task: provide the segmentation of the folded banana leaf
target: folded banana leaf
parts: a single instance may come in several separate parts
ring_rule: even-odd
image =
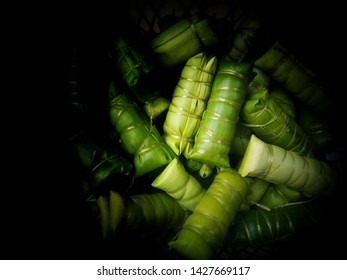
[[[301,234],[306,233],[310,230],[321,230],[322,222],[330,218],[328,209],[332,207],[331,202],[324,198],[317,198],[312,200],[308,200],[304,202],[289,204],[273,209],[270,211],[259,208],[252,209],[249,211],[239,211],[236,216],[232,225],[229,229],[225,239],[227,245],[231,247],[234,252],[239,252],[248,248],[258,248],[265,245],[273,244],[277,241],[282,241],[287,240],[291,237],[297,237]],[[309,234],[314,233],[310,231]]]
[[[248,94],[256,93],[265,89],[269,89],[272,83],[272,79],[270,75],[265,71],[258,67],[254,66],[252,71],[256,74],[250,83],[248,88],[247,93]]]
[[[86,194],[88,197],[93,194],[95,195],[101,191],[103,187],[107,184],[110,186],[114,180],[118,180],[122,177],[128,177],[129,181],[133,174],[133,164],[119,153],[116,146],[112,146],[91,133],[81,132],[69,141],[79,161],[85,170],[85,175],[84,179],[89,183],[90,190]]]
[[[122,233],[128,234],[134,231],[146,229],[147,233],[152,230],[161,230],[182,225],[191,212],[182,208],[176,200],[164,192],[135,194],[128,196],[124,196],[116,191],[110,190],[108,194],[99,195],[96,200],[100,219],[100,227],[102,240],[107,240],[111,235],[114,239],[117,234]]]
[[[291,93],[299,100],[310,107],[314,112],[321,113],[327,113],[327,118],[333,111],[333,101],[328,92],[327,88],[313,71],[309,69],[283,46],[280,42],[276,41],[267,51],[254,62],[256,66],[268,72],[274,80],[275,80],[282,86]]]
[[[129,37],[125,35],[120,35],[115,39],[114,44],[114,57],[116,64],[117,68],[122,76],[127,85],[131,87],[137,84],[141,78],[143,74],[149,73],[153,70],[153,66],[146,57],[143,51],[145,49],[142,44],[141,49],[133,40],[133,36]]]
[[[125,213],[127,230],[128,229],[132,230],[145,227],[150,230],[154,228],[159,229],[167,228],[177,226],[181,226],[191,213],[189,210],[184,210],[176,199],[164,192],[159,192],[157,193],[131,195],[126,201],[126,209]]]
[[[163,167],[169,163],[176,156],[169,146],[166,145],[162,137],[154,124],[150,120],[143,110],[139,107],[135,101],[125,94],[120,94],[113,98],[110,95],[110,109],[109,113],[111,122],[120,137],[121,145],[126,152],[133,157],[135,169],[135,177],[139,177]]]
[[[236,29],[235,36],[234,34],[232,46],[228,53],[227,52],[227,57],[234,61],[243,61],[245,57],[249,51],[252,47],[256,36],[263,23],[259,15],[252,13],[248,13],[244,15]]]
[[[202,14],[194,14],[189,17],[182,19],[159,34],[151,41],[151,48],[161,65],[166,68],[171,68],[184,63],[191,57],[199,53],[210,49],[218,43],[219,39],[216,32],[210,23],[211,23],[211,19],[207,16]]]
[[[246,150],[249,141],[251,136],[253,133],[252,129],[240,122],[236,123],[236,128],[234,136],[231,145],[230,150],[230,154],[232,155],[243,156]]]
[[[118,72],[127,86],[139,101],[142,103],[148,102],[161,95],[161,90],[159,87],[159,83],[156,82],[156,71],[154,59],[151,55],[150,46],[146,44],[148,40],[141,40],[140,34],[123,34],[118,36],[114,41],[113,47],[114,52],[113,52],[116,68]]]
[[[307,200],[307,198],[301,194],[301,192],[292,188],[288,187],[284,185],[271,184],[266,191],[260,200],[258,201],[258,205],[262,205],[264,207],[268,208],[269,210],[272,209],[286,205],[290,203],[302,201]]]
[[[217,61],[216,57],[208,58],[205,53],[199,53],[189,59],[182,70],[180,78],[174,91],[167,115],[163,126],[164,132],[164,140],[178,156],[182,153],[186,156],[190,151],[194,142],[194,138],[199,126],[202,116],[207,104],[208,99],[210,96],[212,85],[217,67]]]
[[[195,142],[192,150],[188,158],[196,160],[218,167],[230,167],[229,156],[230,148],[236,129],[236,125],[239,119],[239,113],[245,99],[247,90],[251,77],[253,65],[245,62],[235,62],[227,60],[220,60],[217,72],[213,83],[210,97],[208,101],[207,107],[203,114],[199,128],[195,136]]]
[[[225,235],[235,216],[239,209],[242,202],[246,197],[248,186],[246,179],[241,177],[236,170],[229,168],[222,168],[213,181],[191,215],[187,219],[175,238],[169,242],[169,246],[179,252],[183,256],[188,259],[213,259],[216,255],[218,249],[222,243]]]
[[[288,115],[295,119],[296,115],[296,106],[292,97],[289,92],[282,87],[278,86],[274,86],[269,89],[269,93],[273,99],[275,99],[280,106],[285,110]]]
[[[292,151],[305,156],[313,156],[313,146],[305,132],[301,128],[294,118],[287,114],[283,107],[279,105],[275,99],[274,100],[267,90],[254,94],[248,97],[249,99],[244,102],[244,105],[240,113],[240,118],[243,124],[252,129],[256,136],[266,142],[283,148],[289,151]]]
[[[326,151],[327,148],[332,145],[334,138],[334,134],[332,129],[325,123],[315,114],[311,112],[307,106],[298,106],[298,114],[297,118],[299,124],[306,133],[311,140],[314,145],[314,150],[316,154],[318,154]]]
[[[145,103],[143,109],[144,107],[144,110],[149,117],[151,121],[153,121],[157,119],[157,117],[158,117],[166,112],[169,108],[171,102],[170,99],[167,98],[163,96],[158,96],[146,102]]]
[[[338,170],[335,166],[324,161],[309,157],[303,156],[275,145],[267,143],[258,138],[253,134],[250,140],[238,171],[243,177],[247,176],[260,178],[275,184],[285,185],[301,192],[308,197],[316,195],[325,195],[331,192],[335,187],[338,177]]]
[[[174,158],[166,167],[156,178],[152,183],[153,187],[160,189],[164,191],[169,195],[177,200],[180,205],[185,209],[193,211],[196,206],[204,194],[205,190],[197,179],[185,170],[184,166],[178,158]]]
[[[306,200],[306,199],[301,192],[285,185],[281,184],[275,184],[274,187],[277,191],[287,198],[288,203],[290,203],[302,201]]]
[[[264,195],[272,183],[262,179],[254,177],[244,177],[248,182],[249,188],[248,186],[248,191],[245,199],[242,203],[240,210],[241,211],[248,211],[252,208],[251,207],[255,205],[259,205],[260,206],[258,203],[259,201]]]

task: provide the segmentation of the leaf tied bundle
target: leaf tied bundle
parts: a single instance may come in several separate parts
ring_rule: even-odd
[[[164,191],[171,196],[176,199],[183,208],[188,210],[193,211],[196,206],[199,202],[205,192],[205,190],[200,183],[196,178],[186,171],[183,165],[178,158],[174,158],[166,167],[156,178],[152,183],[153,187],[160,189]]]
[[[260,208],[239,212],[235,218],[233,225],[227,233],[227,240],[230,240],[230,245],[236,253],[249,247],[256,248],[280,240],[284,240],[289,237],[314,229],[319,229],[318,225],[327,218],[326,208],[331,207],[325,200],[315,198],[316,199],[303,202],[290,204],[267,211]]]
[[[122,146],[126,152],[133,156],[135,171],[135,177],[139,177],[150,172],[162,167],[170,162],[175,156],[171,148],[166,145],[162,137],[156,127],[150,122],[149,118],[139,106],[125,94],[120,94],[110,101],[110,115],[111,123],[119,134]]]
[[[250,140],[238,171],[243,177],[247,176],[260,178],[275,184],[282,184],[300,191],[306,196],[321,195],[328,193],[332,190],[337,181],[337,170],[331,165],[324,161],[313,158],[300,155],[292,151],[288,151],[278,146],[264,142],[253,134]]]
[[[327,113],[331,112],[333,103],[332,100],[328,94],[327,90],[315,73],[309,69],[283,46],[282,44],[276,41],[265,53],[254,62],[256,66],[268,72],[274,80],[278,82],[282,86],[291,93],[299,100],[311,108],[315,113]]]
[[[178,201],[164,192],[157,192],[159,193],[131,195],[127,201],[125,214],[126,218],[126,224],[127,228],[133,230],[142,227],[149,229],[154,228],[159,229],[182,225],[187,218],[191,213],[190,211],[182,208]]]
[[[147,47],[146,41],[140,39],[139,34],[122,34],[115,39],[113,45],[115,65],[122,79],[137,99],[139,102],[144,103],[149,102],[159,97],[161,93],[161,89],[157,85],[159,84],[154,82],[157,77],[156,69],[153,56],[152,58],[149,43]],[[135,37],[139,37],[135,41]]]
[[[242,123],[253,130],[254,134],[265,142],[279,146],[289,151],[292,151],[304,156],[314,156],[312,151],[313,147],[306,133],[302,129],[292,116],[287,113],[278,103],[267,90],[252,95],[245,102],[240,114],[240,116]]]
[[[101,191],[102,186],[109,184],[116,177],[118,181],[120,178],[124,179],[127,177],[131,178],[133,171],[133,165],[119,153],[116,146],[108,145],[109,143],[102,141],[90,132],[81,132],[69,141],[79,161],[86,171],[87,179],[90,189],[86,192],[86,196],[88,197]]]
[[[232,46],[226,56],[234,61],[243,61],[246,56],[253,45],[256,37],[263,24],[262,20],[260,16],[253,13],[248,13],[244,15],[236,29],[235,36],[234,34]]]
[[[229,158],[230,147],[235,133],[237,123],[239,119],[239,114],[245,98],[252,71],[252,64],[244,62],[236,62],[225,60],[221,60],[213,83],[210,97],[208,101],[206,110],[204,111],[200,125],[195,137],[195,142],[192,150],[188,158],[200,161],[218,167],[230,167]]]
[[[184,63],[191,57],[214,46],[218,43],[219,39],[215,31],[211,26],[209,17],[197,14],[181,20],[168,28],[154,38],[151,43],[152,51],[158,59],[163,67],[170,68]]]
[[[116,66],[123,79],[129,87],[135,86],[140,80],[142,75],[149,73],[153,70],[153,66],[145,55],[143,47],[139,48],[136,45],[131,36],[129,39],[126,35],[121,35],[116,38],[114,42],[114,54],[115,58]]]
[[[246,197],[248,186],[247,181],[238,174],[237,171],[231,168],[223,168],[216,176],[210,187],[207,190],[205,194],[196,207],[192,214],[188,217],[175,239],[169,242],[169,246],[176,250],[188,259],[212,259],[215,255],[224,238],[228,228],[232,222],[242,202]]]
[[[199,53],[189,59],[183,69],[179,80],[174,92],[164,124],[164,140],[178,156],[182,153],[186,156],[190,151],[193,145],[195,135],[198,129],[202,116],[207,104],[207,101],[210,96],[213,81],[216,69],[217,69],[217,61],[216,57],[208,58],[205,53]]]

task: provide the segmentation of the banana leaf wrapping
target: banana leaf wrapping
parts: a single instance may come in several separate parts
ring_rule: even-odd
[[[197,179],[185,170],[184,166],[178,158],[174,158],[166,167],[156,178],[152,183],[153,187],[160,189],[164,191],[169,195],[177,200],[180,205],[185,209],[193,211],[194,209],[201,199],[205,192],[205,190]]]
[[[109,200],[108,196],[100,195],[96,200],[97,207],[99,212],[99,218],[100,232],[101,238],[104,242],[108,237],[109,235],[111,230],[110,225],[110,207]]]
[[[258,67],[254,66],[252,71],[256,74],[252,80],[249,84],[247,92],[247,96],[249,94],[256,93],[265,89],[269,89],[272,83],[272,79],[270,75],[265,71]]]
[[[113,190],[109,190],[109,224],[110,224],[109,228],[111,233],[115,234],[118,227],[124,217],[126,212],[127,212],[126,205],[125,201],[123,197],[119,192]]]
[[[328,208],[326,199],[320,199],[316,199],[303,202],[290,204],[267,211],[259,208],[248,211],[238,212],[234,220],[233,224],[227,232],[226,243],[236,252],[250,248],[256,248],[277,241],[286,239],[293,236],[307,232],[307,230],[316,228],[319,229],[317,226],[327,218],[326,208]]]
[[[333,143],[334,136],[333,132],[327,124],[322,121],[319,117],[314,114],[305,106],[298,106],[298,122],[301,127],[305,132],[311,140],[314,145],[314,150],[317,154],[321,151],[324,151],[327,147]]]
[[[252,64],[244,62],[236,62],[225,60],[220,60],[218,69],[213,83],[210,97],[208,101],[206,110],[204,111],[200,125],[195,137],[195,142],[192,150],[188,158],[200,161],[218,167],[230,167],[229,158],[230,147],[235,133],[237,123],[239,119],[239,113],[244,102],[252,70]]]
[[[85,132],[81,132],[69,141],[81,165],[86,169],[86,178],[90,185],[90,190],[88,196],[99,191],[103,185],[117,178],[124,177],[131,177],[133,172],[133,165],[117,151],[117,148],[110,145],[90,133]]]
[[[301,192],[306,196],[310,197],[316,195],[323,195],[327,194],[333,190],[337,181],[337,171],[334,166],[324,161],[309,157],[303,156],[275,145],[267,143],[258,138],[253,134],[250,140],[238,171],[243,177],[247,176],[260,178],[275,184],[280,184],[285,185]]]
[[[296,117],[296,111],[294,101],[287,90],[286,91],[283,87],[275,86],[269,89],[269,93],[273,99],[275,99],[277,103],[278,104],[285,110],[288,115],[295,119]]]
[[[232,46],[228,53],[227,52],[227,57],[234,61],[243,61],[245,57],[249,51],[252,47],[256,37],[259,30],[262,26],[262,21],[260,17],[255,14],[247,13],[249,14],[244,15],[236,29],[235,36],[234,34]]]
[[[149,44],[147,49],[146,41],[139,39],[135,40],[137,34],[122,34],[115,39],[113,45],[115,65],[118,72],[127,86],[138,100],[142,103],[146,103],[156,98],[161,95],[161,90],[155,80],[156,77],[154,59],[151,55]]]
[[[208,58],[205,53],[199,53],[189,59],[182,70],[180,78],[174,92],[164,124],[164,139],[167,145],[178,155],[182,153],[186,156],[190,151],[194,142],[194,138],[200,123],[202,116],[207,104],[208,99],[210,95],[215,72],[217,68],[217,61],[216,57]]]
[[[149,118],[139,106],[126,94],[120,94],[115,97],[110,99],[110,109],[109,113],[111,122],[120,137],[121,144],[124,150],[133,157],[135,172],[135,177],[139,177],[163,167],[169,163],[175,156],[171,148],[166,145],[162,137],[156,127],[151,123]]]
[[[248,211],[254,205],[259,205],[258,203],[259,201],[264,195],[272,183],[262,179],[254,177],[245,177],[245,178],[248,182],[248,186],[249,184],[247,195],[245,199],[242,204],[240,211]]]
[[[262,197],[258,202],[258,205],[262,205],[264,208],[264,206],[269,209],[272,209],[286,205],[290,203],[296,202],[303,201],[307,199],[302,195],[300,191],[294,189],[286,186],[284,185],[279,185],[271,184]]]
[[[233,155],[243,156],[246,150],[249,141],[251,136],[253,133],[252,129],[248,127],[240,122],[236,123],[236,128],[234,136],[231,145],[230,149],[230,153]]]
[[[231,168],[222,168],[215,178],[203,197],[200,201],[191,215],[187,219],[176,237],[169,242],[169,246],[177,251],[188,259],[210,259],[214,258],[217,251],[221,245],[224,237],[247,193],[248,185],[247,181],[238,174],[237,171]]]
[[[187,160],[186,161],[186,166],[190,173],[191,172],[195,172],[201,169],[203,165],[203,163],[199,161],[189,159]]]
[[[149,63],[145,56],[143,52],[143,45],[140,49],[133,41],[133,36],[129,37],[129,38],[125,35],[121,35],[116,38],[114,42],[114,57],[116,64],[116,66],[123,79],[129,87],[135,86],[140,80],[142,75],[149,73],[153,70],[153,64]]]
[[[159,116],[168,110],[169,107],[171,103],[170,99],[167,98],[163,96],[157,96],[157,97],[146,102],[145,103],[143,107],[146,113],[150,118],[150,120],[154,121]]]
[[[191,213],[189,210],[184,210],[178,202],[178,201],[164,192],[159,192],[159,193],[131,195],[126,202],[125,221],[127,230],[135,230],[139,228],[156,229],[168,228],[170,227],[181,226]]]
[[[206,178],[212,175],[215,170],[214,166],[213,166],[209,164],[203,163],[198,173],[201,178]]]
[[[240,114],[240,118],[243,124],[252,129],[255,135],[264,141],[271,144],[279,146],[289,151],[292,151],[305,156],[313,156],[313,146],[307,135],[293,118],[289,115],[286,112],[266,90],[252,95],[246,100]]]
[[[309,69],[284,47],[280,42],[276,41],[265,53],[254,62],[256,66],[263,69],[269,73],[273,79],[277,81],[282,86],[291,93],[299,100],[310,107],[314,111],[318,113],[331,113],[333,108],[332,107],[333,103],[325,86],[315,73]]]
[[[144,111],[150,119],[151,123],[153,121],[159,116],[166,111],[167,111],[171,102],[168,98],[159,95],[155,97],[154,96],[150,96],[152,97],[146,101],[137,99],[135,102],[139,102],[139,103],[143,104],[143,109]],[[116,97],[121,92],[118,83],[119,81],[115,79],[112,79],[109,86],[108,91],[108,95],[114,97]],[[130,93],[132,92],[123,92],[130,96],[131,99],[135,96]]]
[[[191,57],[203,51],[210,49],[218,43],[219,39],[214,29],[211,24],[211,19],[207,16],[200,14],[194,14],[187,18],[182,19],[159,34],[151,41],[151,47],[152,51],[160,63],[165,68],[171,68],[178,65],[183,64]]]
[[[125,197],[122,196],[118,191],[110,190],[108,195],[103,194],[97,197],[96,201],[99,212],[101,236],[103,240],[113,235],[117,234],[118,228],[120,233],[123,230],[129,233],[132,231],[147,229],[145,230],[155,230],[179,226],[181,226],[191,213],[191,212],[182,208],[176,200],[164,192],[135,194]]]

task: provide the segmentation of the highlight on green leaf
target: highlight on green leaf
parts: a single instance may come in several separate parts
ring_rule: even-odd
[[[175,250],[187,259],[213,259],[222,243],[226,233],[247,194],[248,184],[245,178],[243,178],[233,168],[221,168],[220,172],[216,175],[212,183],[192,213],[185,222],[175,238],[168,243],[169,247]]]
[[[164,139],[168,146],[178,155],[182,154],[187,157],[194,143],[194,137],[199,127],[201,119],[211,92],[212,85],[217,67],[217,59],[215,56],[209,57],[203,52],[192,57],[188,60],[183,68],[177,85],[174,90],[170,105],[166,117],[163,128],[164,132]]]
[[[193,211],[194,209],[201,199],[205,192],[205,190],[197,179],[185,170],[184,166],[178,158],[174,158],[165,168],[155,179],[152,183],[153,187],[160,189],[164,191],[169,195],[176,199],[183,208],[188,210]]]
[[[243,177],[247,176],[260,178],[268,181],[272,183],[285,185],[301,192],[306,196],[310,197],[316,195],[325,195],[334,189],[337,177],[337,171],[334,166],[324,161],[309,157],[306,157],[272,144],[267,143],[259,139],[253,134],[250,140],[238,171]]]
[[[245,98],[252,71],[252,64],[244,62],[236,62],[225,60],[220,60],[218,68],[212,87],[211,94],[201,120],[199,128],[195,136],[195,142],[192,150],[188,158],[200,161],[213,166],[220,167],[230,167],[229,156],[230,148],[235,132],[237,123],[239,119],[239,114]]]

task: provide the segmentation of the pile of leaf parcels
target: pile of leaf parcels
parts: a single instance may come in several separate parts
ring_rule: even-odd
[[[337,225],[343,193],[340,177],[345,164],[345,150],[341,132],[342,114],[340,110],[338,73],[331,74],[335,65],[322,51],[328,45],[321,35],[325,25],[313,23],[320,18],[318,14],[301,27],[304,12],[295,15],[296,8],[289,5],[288,12],[293,12],[291,22],[273,7],[241,1],[129,1],[120,4],[117,12],[104,23],[80,23],[72,43],[69,67],[69,93],[67,98],[68,122],[67,149],[70,154],[70,165],[76,194],[80,198],[76,202],[86,258],[139,259],[178,259],[205,258],[210,259],[321,258],[333,253],[342,235]],[[265,175],[241,176],[241,167],[252,134],[267,145],[281,146],[284,142],[307,141],[297,149],[286,143],[292,150],[280,160],[285,165],[284,182]],[[290,179],[294,175],[325,177],[321,187],[300,185],[296,188]],[[304,165],[318,164],[323,171],[298,171],[294,165],[304,157]],[[269,116],[253,117],[250,112],[261,104],[265,106],[258,114],[268,109]],[[213,223],[205,217],[193,218],[193,213],[212,217]],[[216,140],[218,148],[208,146],[219,137],[229,140]],[[204,139],[202,123],[211,139]],[[293,153],[298,155],[292,162],[285,162]],[[195,227],[199,239],[187,229]],[[238,199],[232,195],[233,191],[241,193]],[[274,135],[268,136],[272,128],[276,129]],[[220,203],[218,207],[213,204],[214,199]],[[219,123],[227,118],[223,127]],[[189,106],[183,102],[192,100]],[[315,88],[303,93],[309,87]],[[217,124],[210,124],[214,118]],[[255,157],[248,155],[248,161]]]

